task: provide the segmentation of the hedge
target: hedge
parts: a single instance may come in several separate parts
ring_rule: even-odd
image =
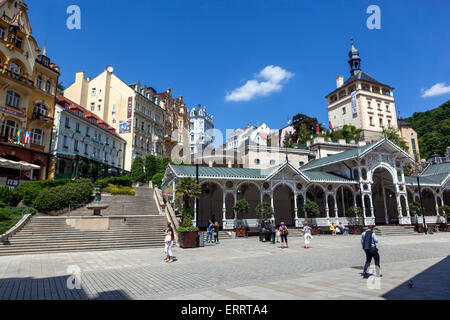
[[[9,187],[0,187],[0,202],[2,202],[7,205],[12,207],[16,207],[20,202],[22,198],[18,190],[7,188]]]
[[[126,176],[122,177],[116,177],[101,179],[96,181],[96,185],[99,185],[101,189],[105,188],[110,184],[118,186],[121,186],[132,187],[133,181],[134,180],[130,177]]]
[[[159,188],[161,187],[163,178],[164,178],[164,174],[160,173],[158,173],[153,176],[152,181],[153,186],[157,186]]]
[[[108,186],[102,190],[105,192],[106,192],[117,195],[121,194],[122,195],[130,195],[134,196],[135,194],[135,190],[130,187],[126,186],[117,186],[112,184],[108,184]]]
[[[32,204],[32,206],[41,212],[47,212],[57,210],[84,203],[91,198],[93,191],[93,185],[88,179],[82,179],[84,180],[71,181],[68,183],[52,188],[43,189],[35,199]]]
[[[60,180],[48,180],[28,182],[22,184],[18,186],[17,191],[19,192],[20,198],[26,206],[31,206],[36,198],[38,197],[41,191],[59,186],[65,185],[72,181],[69,179],[64,179]]]

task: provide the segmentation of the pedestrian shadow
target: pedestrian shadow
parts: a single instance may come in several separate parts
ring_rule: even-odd
[[[447,257],[398,286],[385,294],[382,297],[388,300],[450,300],[450,255]]]
[[[22,278],[8,278],[0,279],[0,300],[130,300],[131,298],[122,290],[115,290],[103,291],[97,290],[93,292],[89,290],[84,286],[82,276],[79,286],[71,275],[41,278],[24,277]]]

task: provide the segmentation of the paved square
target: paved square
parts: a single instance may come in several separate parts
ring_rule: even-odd
[[[361,274],[365,256],[361,248],[358,236],[318,236],[313,239],[311,249],[303,249],[303,242],[301,238],[290,237],[289,249],[281,249],[279,244],[260,243],[257,238],[223,240],[221,244],[186,250],[175,248],[176,261],[171,264],[163,263],[163,249],[145,249],[42,254],[0,257],[0,299],[202,299],[272,299],[279,300],[302,299],[450,299],[450,232],[431,235],[380,237],[379,251],[381,256],[382,278],[362,279]],[[75,286],[80,279],[80,290]],[[412,279],[412,289],[407,285]]]

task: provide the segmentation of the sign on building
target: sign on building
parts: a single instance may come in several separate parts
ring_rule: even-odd
[[[357,102],[356,95],[356,91],[354,91],[351,93],[352,105],[352,111],[353,117],[356,117],[358,113],[357,108]]]
[[[132,110],[133,98],[131,97],[129,97],[128,100],[127,116],[127,118],[131,118],[132,116]]]
[[[131,133],[131,120],[126,120],[128,121],[120,121],[119,124],[119,132],[120,134],[127,133]]]

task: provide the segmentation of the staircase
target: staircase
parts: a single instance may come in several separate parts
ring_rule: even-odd
[[[377,236],[396,236],[415,235],[420,235],[420,234],[414,231],[414,226],[403,226],[387,225],[385,226],[377,226],[374,230]]]
[[[153,196],[153,189],[147,188],[137,188],[136,196],[114,196],[109,198],[110,210],[108,214],[106,210],[104,216],[112,216],[122,210],[122,204],[125,203],[125,214],[118,214],[114,215],[115,223],[110,223],[108,230],[96,231],[83,231],[66,224],[67,216],[52,217],[40,215],[34,216],[28,224],[20,231],[6,242],[0,244],[0,256],[40,253],[82,251],[107,250],[164,247],[164,238],[163,231],[166,227],[167,220],[165,215],[159,215]],[[70,213],[70,218],[77,216],[84,219],[86,215],[92,216],[92,211],[81,208]]]

